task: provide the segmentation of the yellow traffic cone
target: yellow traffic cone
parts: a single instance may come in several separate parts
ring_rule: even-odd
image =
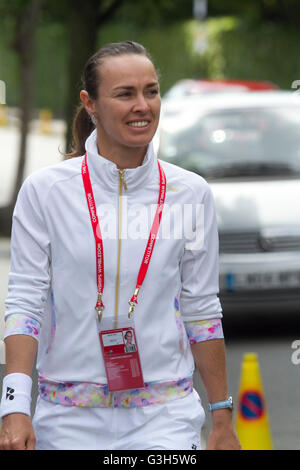
[[[273,450],[273,445],[269,425],[262,382],[260,374],[258,359],[257,354],[253,353],[249,353],[244,355],[241,371],[241,377],[236,412],[236,431],[239,438],[242,450]]]

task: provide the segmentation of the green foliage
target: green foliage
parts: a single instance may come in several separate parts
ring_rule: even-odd
[[[269,22],[256,24],[234,17],[211,18],[203,22],[192,20],[180,21],[148,28],[136,23],[122,22],[109,22],[98,30],[97,48],[110,41],[134,40],[144,44],[150,52],[161,75],[161,88],[162,94],[177,81],[184,78],[202,77],[215,78],[239,78],[275,81],[282,88],[291,89],[291,83],[300,78],[300,61],[298,53],[299,31],[295,29]],[[65,26],[59,22],[48,22],[39,27],[37,38],[37,56],[34,89],[34,103],[37,108],[49,107],[59,116],[63,116],[66,95],[67,79],[67,66],[66,33]],[[19,98],[18,67],[16,54],[9,47],[9,43],[12,38],[13,26],[10,21],[4,21],[0,33],[0,79],[6,81],[7,103],[11,106],[17,106]]]
[[[229,15],[235,16],[241,19],[258,26],[266,22],[273,22],[288,26],[299,26],[300,22],[300,4],[299,0],[242,0],[244,1],[230,0],[223,1],[217,0],[208,0],[208,7],[209,17]]]
[[[163,93],[173,84],[177,81],[184,78],[206,78],[220,79],[225,78],[248,79],[272,81],[282,88],[290,89],[292,81],[300,78],[300,60],[298,56],[298,49],[299,33],[297,29],[270,22],[256,24],[234,17],[210,18],[203,22],[194,20],[180,22],[162,27],[151,28],[139,28],[133,25],[123,24],[109,24],[104,26],[99,33],[99,48],[106,42],[130,39],[140,42],[147,47],[161,73],[161,89]]]
[[[36,77],[34,88],[34,102],[36,107],[41,108],[49,108],[55,110],[56,115],[63,116],[65,107],[67,75],[66,50],[66,31],[64,27],[61,23],[49,23],[38,29],[36,48],[37,46]]]
[[[137,25],[150,28],[165,25],[172,23],[186,20],[192,18],[193,14],[193,0],[144,0],[140,1],[134,0],[125,0],[118,11],[118,22],[128,23],[128,21]]]
[[[213,19],[206,21],[206,28],[209,46],[203,57],[207,64],[208,76],[212,78],[235,78],[273,81],[282,88],[291,89],[291,82],[300,78],[300,63],[298,52],[299,33],[297,29],[270,22],[261,23],[256,25],[236,18],[223,18],[219,20]]]

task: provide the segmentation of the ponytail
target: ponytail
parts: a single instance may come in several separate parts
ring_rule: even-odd
[[[77,108],[72,127],[72,139],[71,152],[65,154],[65,158],[71,158],[80,156],[85,154],[85,142],[95,127],[91,120],[89,115],[85,109],[84,105],[82,104]]]

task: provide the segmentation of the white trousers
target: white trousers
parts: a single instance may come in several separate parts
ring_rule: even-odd
[[[205,414],[198,393],[194,390],[188,396],[161,404],[150,405],[142,407],[128,408],[94,408],[71,406],[64,406],[46,401],[39,397],[37,403],[35,414],[33,418],[33,424],[36,436],[36,450],[43,450],[193,450],[201,450],[201,429],[205,419]]]

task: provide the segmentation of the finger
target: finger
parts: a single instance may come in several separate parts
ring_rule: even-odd
[[[30,437],[27,441],[26,446],[26,450],[35,450],[36,441],[35,436]]]
[[[15,437],[17,438],[13,438],[10,443],[10,449],[15,450],[24,450],[26,446],[25,445],[25,440],[19,437]]]
[[[6,439],[2,439],[0,443],[0,450],[9,450],[10,448],[9,441]]]

